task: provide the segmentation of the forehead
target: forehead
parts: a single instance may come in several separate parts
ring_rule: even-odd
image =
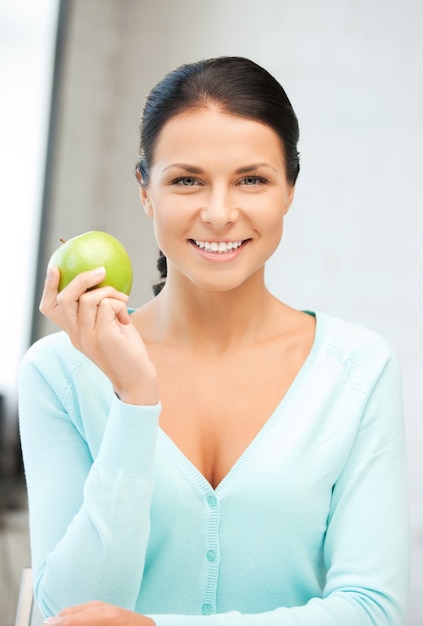
[[[257,158],[261,155],[261,159],[265,157],[283,161],[283,148],[279,136],[271,127],[264,123],[227,112],[216,106],[208,106],[185,111],[174,116],[165,124],[160,133],[155,148],[155,161],[168,157],[177,157],[183,160],[185,156],[209,157],[213,156],[222,157],[229,152],[233,156],[246,154],[253,155]]]

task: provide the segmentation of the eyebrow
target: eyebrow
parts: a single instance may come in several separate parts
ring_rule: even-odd
[[[174,163],[164,168],[162,171],[163,172],[173,168],[182,169],[194,174],[199,174],[203,173],[203,169],[196,166],[182,163]]]
[[[201,174],[205,171],[201,168],[193,165],[181,163],[177,163],[169,165],[162,170],[164,172],[169,169],[174,168],[182,169],[190,173],[195,174]],[[276,171],[274,167],[268,163],[264,162],[259,162],[240,167],[234,172],[237,174],[243,174],[251,172],[256,170],[261,167],[266,167],[270,168],[275,171]]]
[[[238,174],[242,174],[250,172],[258,169],[261,167],[265,167],[270,168],[275,171],[276,171],[274,167],[270,164],[265,162],[258,162],[260,163],[256,163],[249,165],[247,165],[237,169],[236,172]]]

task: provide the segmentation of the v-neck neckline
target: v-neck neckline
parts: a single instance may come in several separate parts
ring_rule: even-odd
[[[223,497],[235,482],[236,478],[244,468],[256,449],[285,411],[286,406],[290,404],[295,397],[304,377],[308,374],[316,359],[321,347],[326,328],[326,316],[322,313],[307,311],[302,311],[314,316],[316,320],[315,335],[311,349],[300,369],[286,392],[276,407],[255,436],[216,487],[213,487],[207,479],[191,460],[187,457],[166,432],[159,425],[159,438],[173,456],[184,473],[188,475],[196,486],[203,494]]]

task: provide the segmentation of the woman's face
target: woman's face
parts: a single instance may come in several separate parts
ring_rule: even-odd
[[[284,217],[293,199],[294,187],[287,183],[284,156],[279,137],[271,128],[264,124],[223,112],[215,106],[184,112],[170,119],[161,131],[157,141],[148,187],[141,189],[141,198],[147,214],[153,218],[157,241],[168,260],[168,281],[178,277],[210,291],[234,289],[258,272],[264,273],[264,265],[276,249],[281,239]]]

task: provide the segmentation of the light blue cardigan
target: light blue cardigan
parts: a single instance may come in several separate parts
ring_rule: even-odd
[[[151,616],[158,626],[400,626],[404,620],[408,583],[408,518],[405,453],[400,378],[397,361],[389,345],[378,334],[318,313],[316,335],[311,353],[285,397],[249,447],[215,490],[158,426],[160,407],[127,406],[114,396],[109,380],[85,357],[72,347],[65,333],[52,334],[32,346],[22,362],[20,381],[20,429],[29,496],[31,540],[36,597],[45,615],[53,615],[64,607],[98,598]]]

